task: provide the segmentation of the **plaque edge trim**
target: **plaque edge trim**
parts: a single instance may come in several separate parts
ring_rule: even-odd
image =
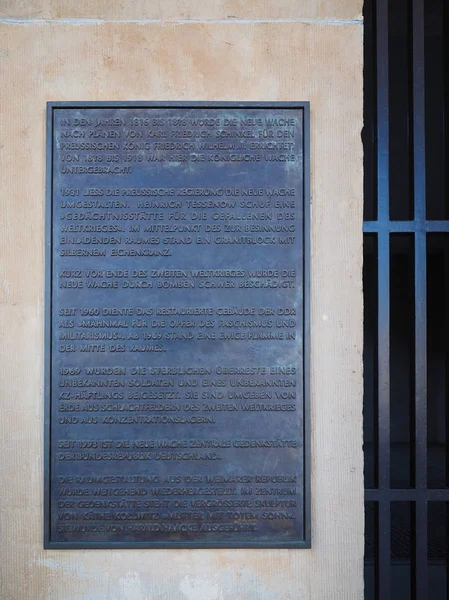
[[[304,430],[303,434],[304,438],[304,511],[303,515],[304,521],[304,548],[312,548],[311,500],[311,404],[310,381],[311,334],[310,319],[310,250],[311,246],[310,233],[310,213],[311,209],[310,196],[310,178],[311,174],[310,163],[310,102],[302,102],[303,116],[303,240],[303,293],[304,297],[303,324],[304,329],[303,334],[303,415]]]
[[[46,206],[45,215],[45,298],[44,321],[44,379],[45,383],[44,400],[44,524],[44,548],[49,548],[51,543],[50,534],[51,523],[50,506],[50,492],[51,476],[50,469],[51,451],[50,447],[51,427],[50,419],[51,415],[51,349],[52,295],[52,203],[53,189],[52,173],[53,153],[53,107],[51,103],[47,103],[46,120]]]
[[[304,109],[308,117],[310,105],[310,101],[207,101],[197,101],[193,100],[185,101],[166,101],[162,100],[158,101],[153,100],[149,101],[138,100],[134,101],[121,100],[113,101],[83,101],[47,101],[47,109],[76,108],[146,108],[221,108],[277,108]]]

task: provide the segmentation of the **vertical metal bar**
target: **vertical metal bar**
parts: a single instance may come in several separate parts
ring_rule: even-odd
[[[388,54],[389,50],[388,45],[388,0],[378,0],[376,4],[376,68],[377,90],[377,172],[378,185],[377,187],[378,195],[378,221],[388,222],[389,217],[389,65]]]
[[[374,514],[374,520],[373,524],[374,526],[373,537],[374,551],[373,555],[374,561],[374,582],[373,580],[374,585],[371,591],[372,591],[371,597],[374,599],[379,599],[379,533],[379,502],[373,502]]]
[[[378,457],[379,463],[378,468],[379,488],[383,490],[390,490],[390,234],[386,229],[378,233],[378,367]]]
[[[390,255],[389,232],[385,229],[378,234],[378,350],[378,473],[379,490],[386,492],[390,489]],[[390,501],[385,492],[379,505],[378,558],[378,600],[390,600]]]
[[[428,527],[427,502],[423,497],[414,503],[414,525],[414,535],[411,537],[414,542],[414,566],[413,564],[414,586],[412,581],[412,588],[414,591],[414,600],[428,600],[429,596],[428,569],[428,562],[427,558],[428,550],[427,531]]]
[[[425,67],[424,44],[424,0],[413,0],[413,80],[413,126],[414,178],[414,207],[415,221],[422,223],[426,217],[426,184],[425,161]]]
[[[377,544],[376,548],[377,552],[376,587],[376,596],[378,600],[389,600],[391,596],[391,579],[390,575],[391,555],[391,504],[389,498],[384,498],[378,503],[377,524],[378,522],[377,540]]]
[[[389,85],[388,34],[388,0],[378,0],[376,4],[376,68],[377,90],[377,187],[378,221],[383,224],[378,233],[378,436],[378,484],[380,490],[388,490],[390,486],[390,268],[389,235],[387,227],[389,219]],[[377,564],[378,583],[377,590],[378,600],[390,600],[391,593],[390,570],[391,559],[390,554],[390,500],[384,495],[382,500],[379,504],[378,517]]]
[[[449,376],[449,315],[447,309],[444,315],[444,321],[443,325],[444,329],[444,400],[444,411],[445,429],[445,486],[449,488],[449,397],[449,384],[448,380]],[[446,233],[441,236],[443,251],[443,283],[442,287],[444,303],[444,306],[447,306],[449,301],[449,235]],[[448,513],[448,533],[449,531],[449,511]],[[449,500],[449,489],[447,499]],[[448,577],[448,586],[449,584],[449,575]],[[446,508],[449,509],[449,504]],[[449,551],[449,543],[448,548]]]
[[[415,484],[418,489],[423,490],[427,489],[427,350],[427,319],[426,315],[427,311],[426,270],[426,233],[418,230],[415,234]]]
[[[415,221],[417,226],[415,236],[415,469],[415,484],[417,489],[424,491],[427,487],[427,391],[426,288],[426,234],[423,228],[419,229],[418,224],[424,224],[426,217],[425,129],[425,77],[424,34],[424,0],[413,0],[413,56],[413,141],[414,163],[414,207]],[[423,600],[427,599],[428,583],[427,542],[427,504],[423,496],[415,504],[415,563],[414,567],[416,600]]]
[[[378,0],[376,16],[377,60],[377,126],[378,148],[378,220],[383,223],[385,227],[380,228],[378,236],[378,352],[378,419],[379,423],[378,460],[379,487],[383,489],[389,489],[390,485],[390,374],[389,369],[390,353],[390,277],[389,234],[387,230],[387,225],[389,218],[389,130],[388,115],[389,111],[388,82],[388,0]]]
[[[445,523],[446,527],[444,533],[446,546],[445,551],[445,559],[446,581],[446,597],[449,598],[449,502],[445,502],[445,508],[446,516]]]
[[[449,117],[448,113],[449,109],[449,0],[443,0],[443,62],[443,80],[444,92],[443,115],[444,147],[444,157],[445,173],[444,182],[445,208],[444,217],[446,220],[449,216],[449,153]]]
[[[376,111],[375,57],[375,43],[374,38],[375,28],[374,17],[375,13],[374,10],[375,0],[364,0],[363,5],[364,39],[364,69],[363,73],[364,89],[364,126],[362,132],[362,136],[364,152],[364,220],[377,220],[377,200],[376,193],[377,187],[376,174],[376,144],[375,139],[376,133],[376,121],[375,117]]]

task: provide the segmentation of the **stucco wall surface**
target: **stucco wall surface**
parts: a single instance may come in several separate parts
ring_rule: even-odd
[[[359,0],[294,2],[290,0],[142,2],[41,1],[15,2],[0,0],[0,162],[2,166],[0,202],[0,442],[1,450],[0,483],[0,599],[7,600],[350,600],[363,598],[362,339],[361,248],[362,200],[362,31]],[[193,550],[63,551],[43,550],[43,372],[45,141],[45,103],[49,100],[197,100],[309,100],[311,104],[311,312],[312,334],[311,366],[312,442],[312,550]],[[8,17],[28,17],[18,23]]]

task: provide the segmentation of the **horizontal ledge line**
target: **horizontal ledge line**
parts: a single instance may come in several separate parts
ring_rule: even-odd
[[[422,222],[406,221],[390,221],[386,223],[377,221],[365,221],[363,224],[363,229],[364,233],[376,233],[380,232],[403,233],[423,232],[449,232],[449,221],[426,221]]]
[[[449,502],[449,488],[447,489],[365,489],[365,501],[385,501],[389,502],[396,501],[415,501],[419,500],[432,501],[445,501]]]
[[[309,19],[305,18],[293,19],[241,19],[237,18],[217,19],[94,19],[46,18],[31,18],[26,17],[22,18],[5,17],[0,19],[0,23],[28,25],[33,24],[37,25],[48,24],[97,25],[108,24],[139,24],[143,25],[147,24],[176,25],[203,24],[241,24],[245,25],[256,24],[269,24],[273,23],[288,24],[306,24],[342,26],[347,25],[363,25],[363,19]]]
[[[309,540],[303,540],[291,542],[252,542],[254,541],[232,542],[219,541],[211,542],[105,542],[63,542],[44,540],[44,549],[80,550],[81,549],[177,549],[255,549],[259,550],[270,549],[312,549]]]

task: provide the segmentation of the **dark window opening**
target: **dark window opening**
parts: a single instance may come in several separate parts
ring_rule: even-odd
[[[365,599],[370,600],[436,600],[449,598],[448,554],[449,538],[449,21],[449,0],[366,0],[364,4],[364,212],[364,441],[365,463]]]

